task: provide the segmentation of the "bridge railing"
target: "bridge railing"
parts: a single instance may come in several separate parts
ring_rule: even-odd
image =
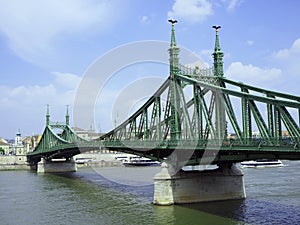
[[[196,67],[192,68],[179,64],[178,70],[175,74],[192,78],[198,81],[200,81],[215,85],[219,84],[218,83],[219,77],[215,76],[214,75],[214,68],[211,67],[202,69]]]
[[[199,67],[195,67],[193,68],[179,64],[179,73],[184,74],[182,75],[199,76],[214,76],[214,71],[212,67],[200,69]]]

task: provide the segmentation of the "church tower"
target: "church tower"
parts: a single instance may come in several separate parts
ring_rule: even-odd
[[[26,150],[25,149],[22,141],[22,137],[20,132],[20,128],[17,133],[16,132],[14,147],[14,151],[15,155],[24,155],[26,154]]]

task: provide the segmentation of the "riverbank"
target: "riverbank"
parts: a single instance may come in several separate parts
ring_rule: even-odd
[[[0,171],[15,170],[30,170],[30,167],[26,161],[27,159],[26,155],[3,155],[1,156],[0,157]]]
[[[119,161],[96,161],[92,162],[88,162],[81,164],[77,164],[77,168],[94,167],[109,167],[122,166],[123,164]]]
[[[122,166],[122,163],[118,161],[106,162],[108,161],[102,161],[98,162],[93,162],[80,164],[76,164],[78,169],[92,167],[92,168],[97,167],[117,167]],[[2,171],[19,170],[29,170],[31,169],[29,165],[30,164],[0,164],[0,172]]]
[[[17,170],[30,170],[30,166],[27,164],[18,164],[10,165],[0,164],[0,171],[4,171]]]
[[[82,168],[91,167],[107,167],[122,166],[122,165],[121,161],[116,160],[117,155],[118,156],[125,156],[129,154],[103,153],[84,153],[86,154],[81,154],[74,156],[75,162],[78,158],[86,160],[84,163],[77,163],[77,167],[78,169]],[[0,171],[17,170],[30,170],[30,167],[27,162],[27,158],[26,155],[3,155],[5,156],[0,156]]]

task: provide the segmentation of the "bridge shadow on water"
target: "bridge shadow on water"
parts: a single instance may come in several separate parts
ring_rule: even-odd
[[[172,224],[199,224],[203,225],[208,224],[265,224],[269,225],[278,224],[298,224],[300,219],[300,208],[298,207],[273,203],[265,201],[248,199],[250,200],[233,200],[210,202],[178,205],[163,207],[159,206],[155,206],[156,216],[159,221],[171,222],[167,218],[171,218]]]
[[[154,188],[153,184],[145,185],[141,185],[137,186],[133,185],[127,185],[113,181],[102,175],[92,170],[87,169],[83,169],[74,173],[75,172],[65,173],[52,173],[53,177],[55,177],[59,180],[63,180],[66,179],[73,183],[76,182],[77,184],[80,183],[82,187],[84,184],[96,187],[96,189],[105,189],[118,192],[124,194],[129,194],[127,195],[133,194],[145,199],[147,201],[152,201],[153,195],[153,188]],[[59,179],[62,178],[64,179]]]
[[[245,200],[229,200],[225,201],[221,201],[209,202],[190,204],[180,205],[180,207],[182,207],[195,211],[203,212],[214,215],[218,217],[227,218],[238,221],[244,221],[245,209]]]
[[[154,209],[157,221],[163,221],[168,222],[173,221],[169,224],[199,224],[203,225],[210,224],[225,224],[229,225],[234,224],[244,224],[245,220],[243,217],[243,210],[244,200],[236,200],[234,201],[223,201],[204,203],[184,204],[169,206],[154,206]]]

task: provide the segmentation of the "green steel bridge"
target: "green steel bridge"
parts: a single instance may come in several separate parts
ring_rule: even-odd
[[[47,110],[45,130],[39,143],[32,153],[27,154],[29,163],[35,164],[43,158],[47,160],[58,158],[70,159],[74,155],[91,150],[102,149],[125,152],[147,157],[154,160],[165,161],[175,164],[194,165],[201,163],[222,164],[230,164],[247,160],[264,159],[279,159],[300,160],[300,97],[264,89],[227,79],[223,72],[223,53],[220,47],[218,30],[220,26],[214,26],[216,32],[215,47],[212,55],[214,62],[212,68],[200,68],[196,66],[192,68],[179,64],[179,48],[176,43],[174,25],[175,21],[169,21],[172,23],[171,40],[169,51],[170,59],[170,72],[169,76],[148,101],[122,124],[95,140],[86,140],[79,137],[70,126],[68,111],[67,111],[65,124],[50,122],[49,110]],[[58,128],[61,132],[59,135],[55,132]],[[229,137],[229,132],[235,134]]]

